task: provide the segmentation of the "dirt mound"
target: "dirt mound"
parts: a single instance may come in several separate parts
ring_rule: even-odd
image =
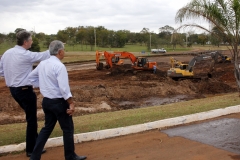
[[[226,84],[221,81],[217,81],[214,79],[210,79],[206,81],[201,81],[199,84],[198,90],[199,88],[199,93],[204,94],[214,94],[227,93],[235,91],[237,91],[237,89],[234,89],[230,86]]]

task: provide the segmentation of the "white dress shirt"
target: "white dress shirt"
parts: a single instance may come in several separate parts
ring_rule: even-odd
[[[0,62],[0,76],[5,77],[5,81],[7,86],[10,87],[18,87],[22,86],[31,85],[27,78],[29,74],[32,70],[34,62],[38,62],[47,59],[51,56],[50,55],[49,51],[41,52],[32,52],[20,46],[16,45],[16,46],[6,51],[2,56]]]
[[[72,97],[70,90],[68,78],[68,74],[65,65],[55,56],[51,56],[50,58],[41,62],[40,63],[29,75],[29,80],[32,84],[35,87],[39,87],[40,91],[43,96],[51,99],[56,98],[63,98],[66,100],[71,97]]]

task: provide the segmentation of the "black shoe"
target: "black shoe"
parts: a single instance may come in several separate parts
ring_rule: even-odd
[[[31,157],[32,153],[33,152],[27,152],[26,155],[27,157]],[[46,149],[43,149],[42,152],[42,154],[46,152]]]
[[[80,156],[76,155],[72,160],[84,160],[88,157],[84,156]]]

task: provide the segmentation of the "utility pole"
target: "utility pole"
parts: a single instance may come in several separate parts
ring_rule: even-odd
[[[188,41],[187,37],[188,37],[186,32],[186,48],[187,46]]]
[[[151,50],[151,31],[150,33],[150,52]]]
[[[95,52],[96,50],[96,30],[94,26],[94,31],[95,43]]]

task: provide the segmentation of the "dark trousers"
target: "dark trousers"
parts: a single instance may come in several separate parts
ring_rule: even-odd
[[[75,155],[74,140],[73,136],[74,134],[74,127],[72,117],[67,114],[66,111],[69,107],[69,105],[66,100],[62,99],[64,98],[59,99],[55,99],[43,98],[42,107],[45,114],[45,125],[41,130],[38,137],[34,150],[31,157],[32,160],[40,160],[41,158],[41,153],[44,147],[46,142],[53,130],[57,121],[58,121],[63,132],[64,150],[65,159],[67,160],[71,160]]]
[[[37,99],[32,87],[30,86],[26,86],[22,87],[10,87],[10,91],[13,97],[18,103],[20,106],[25,112],[27,124],[26,133],[26,152],[32,152],[36,142],[37,136],[38,138],[37,127],[38,129],[37,120]]]

